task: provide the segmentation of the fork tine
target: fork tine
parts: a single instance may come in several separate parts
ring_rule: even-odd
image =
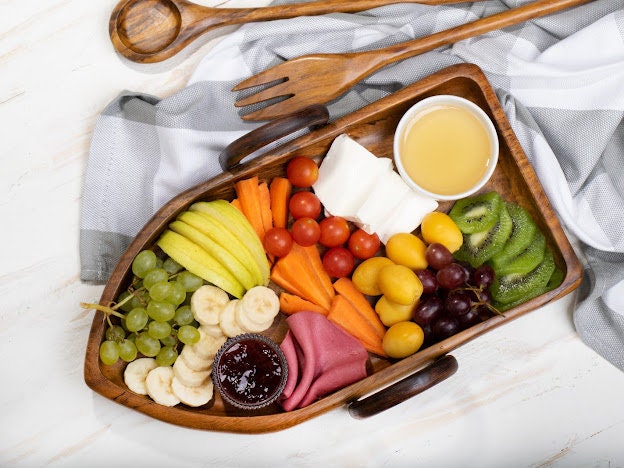
[[[247,114],[241,115],[241,118],[246,121],[260,121],[271,120],[290,113],[299,108],[291,106],[291,98],[290,98],[262,108],[253,112]]]
[[[252,76],[247,79],[242,81],[232,88],[232,91],[238,91],[253,87],[262,85],[266,85],[272,82],[284,80],[288,77],[286,76],[278,70],[275,70],[280,66],[277,65]]]
[[[242,107],[250,105],[259,103],[271,99],[289,97],[293,95],[290,93],[282,93],[282,89],[286,87],[287,81],[268,87],[248,96],[242,98],[233,104],[237,107]]]

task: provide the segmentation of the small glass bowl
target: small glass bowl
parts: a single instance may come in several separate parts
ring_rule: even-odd
[[[288,368],[285,356],[278,344],[266,336],[258,334],[243,334],[228,339],[217,352],[213,363],[212,378],[215,386],[224,402],[241,409],[252,410],[263,408],[275,402],[283,392],[288,376]]]
[[[499,141],[495,126],[490,118],[478,105],[467,99],[453,95],[434,95],[420,101],[408,109],[399,122],[395,131],[393,144],[394,162],[397,170],[406,184],[419,193],[439,201],[450,200],[457,200],[474,194],[486,184],[493,174],[498,161],[499,151]],[[414,118],[430,107],[445,105],[460,107],[472,113],[482,124],[487,134],[490,145],[489,164],[485,173],[473,186],[462,192],[451,194],[441,194],[432,192],[418,185],[409,175],[404,167],[401,156],[401,141],[405,132],[409,127]]]

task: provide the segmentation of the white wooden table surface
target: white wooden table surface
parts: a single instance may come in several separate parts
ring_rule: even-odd
[[[181,88],[212,41],[196,48],[168,66],[138,67],[116,56],[108,37],[108,19],[116,0],[4,0],[0,2],[0,213],[1,222],[0,301],[0,466],[154,466],[329,466],[596,467],[624,467],[624,374],[582,344],[572,324],[574,294],[490,332],[452,352],[459,362],[459,371],[448,380],[409,401],[367,420],[353,420],[344,409],[335,410],[285,431],[261,435],[243,435],[192,430],[159,422],[93,393],[83,382],[83,358],[93,312],[80,310],[79,301],[97,301],[103,287],[80,283],[78,243],[82,187],[91,136],[97,115],[123,89],[147,92],[163,97]],[[266,4],[241,0],[223,3],[230,6]]]

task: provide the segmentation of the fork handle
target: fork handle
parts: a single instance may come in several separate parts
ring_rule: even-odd
[[[237,166],[243,159],[256,151],[269,144],[305,128],[314,128],[326,124],[329,119],[329,111],[324,105],[316,104],[276,119],[255,129],[229,144],[219,156],[219,161],[221,166],[224,171],[230,170]]]
[[[433,50],[439,47],[451,44],[469,38],[553,13],[571,7],[587,3],[594,0],[539,0],[498,13],[423,37],[384,48],[361,52],[356,52],[344,55],[351,56],[366,70],[365,76],[380,69],[389,64]]]

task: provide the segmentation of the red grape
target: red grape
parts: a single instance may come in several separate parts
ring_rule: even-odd
[[[441,340],[449,337],[455,334],[460,330],[460,326],[458,321],[456,318],[447,316],[442,316],[433,323],[432,329],[436,337]]]
[[[471,309],[471,301],[469,296],[464,292],[460,290],[449,292],[445,300],[445,310],[451,315],[455,317],[468,313]]]
[[[453,257],[450,251],[443,245],[439,243],[432,243],[427,246],[425,253],[425,257],[429,266],[436,270],[440,270],[445,266],[453,262]]]
[[[444,303],[437,295],[428,295],[426,296],[422,296],[412,313],[412,318],[418,325],[425,326],[430,324],[435,320],[442,315],[444,308]]]
[[[472,273],[471,278],[471,284],[479,288],[487,288],[494,282],[495,273],[492,267],[488,265],[484,264],[475,269]]]
[[[463,267],[457,263],[450,263],[438,271],[436,275],[437,280],[440,286],[445,289],[450,290],[454,289],[464,284],[465,280],[465,271]]]
[[[435,273],[429,269],[414,270],[420,280],[423,286],[423,294],[434,294],[438,288],[438,284]]]

